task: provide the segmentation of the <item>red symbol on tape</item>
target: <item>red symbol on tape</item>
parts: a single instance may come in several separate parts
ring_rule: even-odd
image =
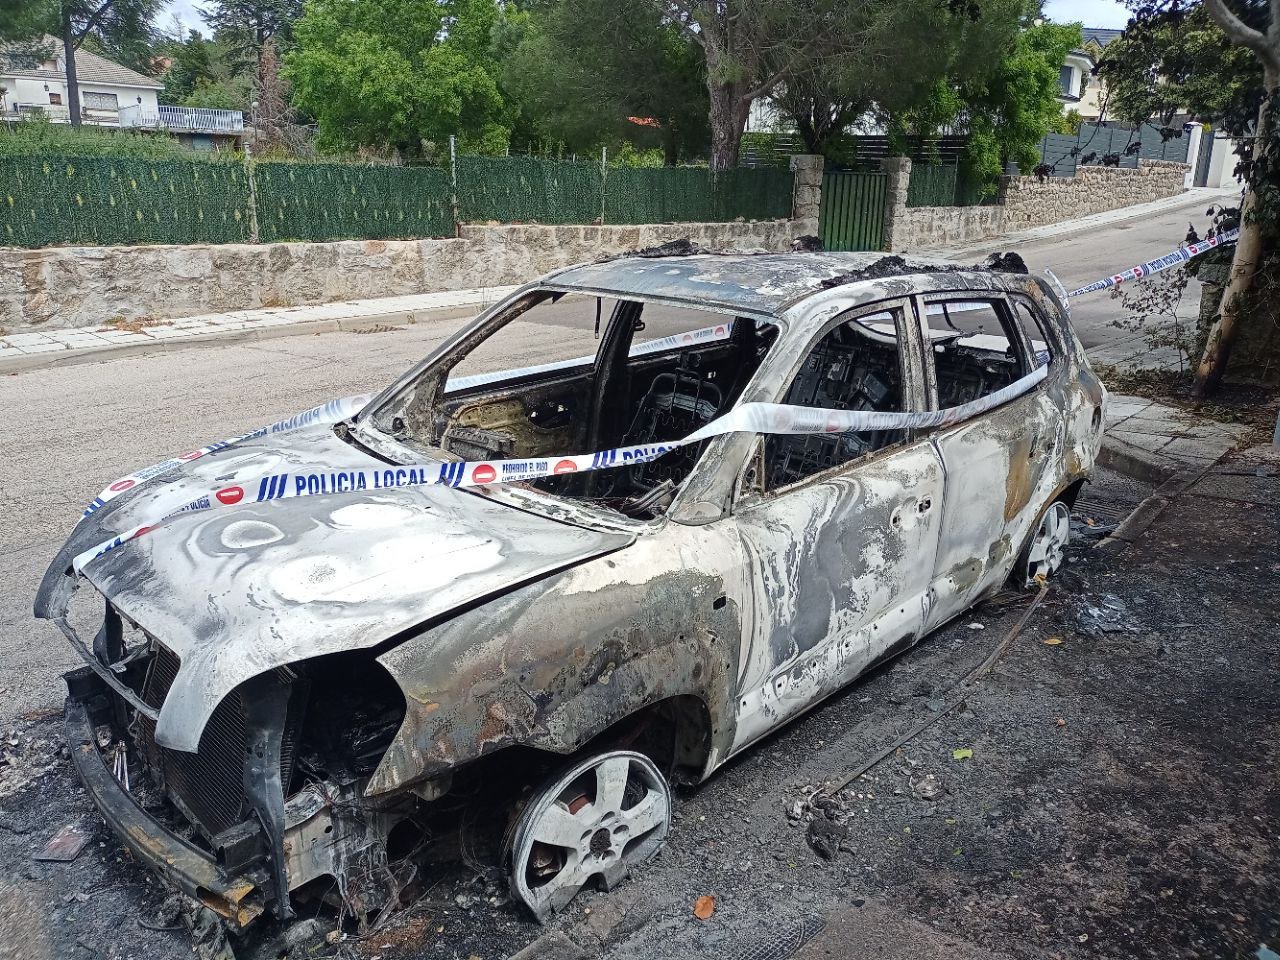
[[[215,496],[218,501],[225,505],[233,505],[241,501],[244,496],[244,491],[242,487],[237,486],[226,488],[216,491]]]
[[[139,537],[155,529],[154,525],[150,526],[143,526],[139,528],[135,534],[135,537]]]
[[[120,492],[128,489],[135,485],[135,481],[132,479],[122,479],[112,484],[109,488],[111,491]]]
[[[576,464],[571,460],[566,459],[557,463],[553,469],[553,473],[558,475],[576,472],[578,468]]]
[[[724,326],[720,325],[715,328],[715,336],[723,336],[726,331]]]
[[[180,456],[178,459],[182,461],[190,461],[198,458],[204,455],[204,451],[200,450],[195,450]]]
[[[497,473],[494,467],[488,464],[483,463],[476,466],[473,471],[472,478],[475,483],[482,484],[490,483],[496,479]]]
[[[829,418],[826,424],[825,431],[829,433],[833,433],[842,432],[842,428],[840,422],[834,418]]]
[[[693,338],[691,334],[685,334],[682,338],[682,342],[688,343],[693,342]]]

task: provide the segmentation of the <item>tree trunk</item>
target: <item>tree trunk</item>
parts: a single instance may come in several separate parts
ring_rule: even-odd
[[[1219,317],[1209,331],[1205,349],[1196,372],[1194,396],[1201,399],[1217,390],[1225,373],[1232,348],[1237,338],[1247,295],[1253,287],[1255,273],[1264,254],[1261,225],[1255,216],[1256,192],[1247,184],[1241,211],[1240,232],[1233,259],[1228,282],[1222,298]],[[1254,148],[1254,160],[1258,159],[1265,150],[1273,119],[1270,114],[1272,99],[1280,86],[1280,75],[1268,70],[1265,75],[1264,86],[1269,95],[1260,108]]]
[[[712,74],[709,69],[708,86],[710,105],[709,116],[712,142],[711,151],[711,170],[716,171],[735,168],[738,164],[741,140],[749,113],[751,103],[742,83],[720,83],[711,79]]]
[[[76,49],[69,8],[64,4],[60,7],[62,19],[62,36],[65,64],[66,88],[70,123],[74,128],[81,125],[80,98],[75,58]]]
[[[669,120],[662,125],[662,143],[664,155],[664,165],[668,167],[678,166],[679,156],[677,134],[673,122]]]

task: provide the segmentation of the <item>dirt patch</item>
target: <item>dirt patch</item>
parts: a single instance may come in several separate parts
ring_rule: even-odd
[[[171,326],[173,321],[159,319],[152,317],[144,317],[129,319],[122,317],[115,317],[104,322],[104,329],[123,331],[134,333],[140,333],[147,328]]]

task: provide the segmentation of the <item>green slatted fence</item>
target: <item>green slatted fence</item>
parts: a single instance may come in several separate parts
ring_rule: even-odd
[[[878,251],[884,248],[884,212],[886,193],[887,175],[883,173],[829,172],[824,175],[819,220],[819,234],[825,249],[831,251]]]

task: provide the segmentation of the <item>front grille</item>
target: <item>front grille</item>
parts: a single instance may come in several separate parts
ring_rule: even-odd
[[[216,708],[206,724],[196,753],[170,750],[155,743],[155,723],[141,714],[137,715],[143,750],[166,793],[208,840],[242,821],[248,815],[242,776],[246,755],[245,713],[241,692],[237,690],[228,695]],[[156,651],[144,682],[143,701],[159,709],[177,675],[180,659],[164,646],[156,643]],[[281,752],[282,780],[287,797],[297,737],[295,698],[291,696]]]

